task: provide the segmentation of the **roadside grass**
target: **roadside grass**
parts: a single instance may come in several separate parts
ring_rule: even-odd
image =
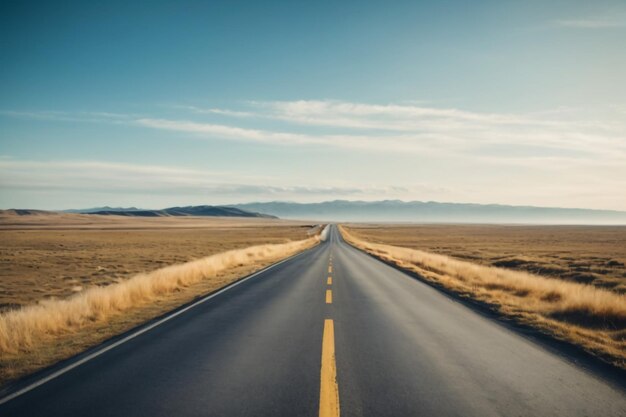
[[[38,303],[50,298],[61,299],[95,286],[102,287],[126,280],[136,275],[172,265],[180,264],[231,250],[266,244],[274,244],[300,240],[310,237],[316,229],[312,224],[283,221],[222,219],[210,218],[205,220],[192,218],[90,219],[92,227],[72,226],[68,221],[55,223],[56,229],[44,228],[38,225],[20,230],[12,230],[2,223],[0,215],[0,313]]]
[[[383,260],[420,275],[425,279],[442,286],[463,296],[487,303],[502,314],[557,338],[579,345],[589,352],[619,367],[626,369],[626,296],[588,285],[543,277],[525,272],[481,265],[419,250],[369,242],[355,236],[348,227],[339,226],[345,241]]]
[[[279,244],[269,244],[228,251],[178,265],[174,265],[137,275],[129,279],[103,287],[93,287],[64,299],[53,299],[6,312],[0,313],[0,382],[5,382],[73,355],[111,336],[122,332],[150,318],[167,311],[197,296],[220,288],[253,271],[302,251],[317,244],[321,238],[317,235],[303,240]]]
[[[626,294],[626,226],[551,225],[435,224],[350,224],[350,230],[353,235],[366,241],[426,251],[473,263],[527,272],[553,279],[588,284],[622,294]]]

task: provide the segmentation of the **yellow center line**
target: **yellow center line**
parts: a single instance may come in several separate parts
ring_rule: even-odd
[[[332,278],[330,275],[327,280],[327,285],[332,285]]]
[[[332,304],[332,291],[329,289],[327,289],[326,292],[326,304]]]
[[[329,265],[328,270],[329,273],[332,273],[332,265]]]
[[[336,374],[335,346],[334,341],[334,324],[332,319],[326,319],[324,323],[324,327],[322,345],[321,372],[320,397],[319,410],[319,417],[340,417],[339,395]]]

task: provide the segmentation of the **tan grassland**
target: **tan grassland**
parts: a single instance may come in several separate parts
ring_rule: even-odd
[[[590,285],[542,276],[526,272],[478,264],[427,251],[374,242],[374,236],[378,242],[383,240],[382,235],[388,238],[392,233],[377,232],[371,227],[340,227],[342,234],[349,243],[383,260],[420,275],[424,279],[468,298],[476,299],[489,305],[503,315],[557,338],[580,346],[589,352],[622,368],[626,368],[626,297],[622,294]],[[404,234],[415,233],[417,226],[406,231],[397,226],[392,228],[395,236],[401,236],[398,241],[409,240]]]
[[[31,216],[13,221],[29,222],[21,230],[6,226],[0,218],[0,312],[34,303],[49,298],[63,298],[92,286],[104,286],[127,279],[136,274],[151,271],[168,265],[179,264],[220,252],[267,243],[282,243],[306,238],[311,225],[276,221],[243,219],[239,221],[230,219],[173,218],[141,219],[107,216],[68,216],[70,221],[50,221],[40,229],[40,219],[35,219]],[[88,224],[77,223],[87,217]]]
[[[454,225],[355,225],[350,228],[356,236],[374,243],[380,243],[422,250],[484,265],[524,271],[547,277],[588,284],[620,293],[626,294],[626,226],[562,226]]]
[[[141,219],[101,216],[62,215],[64,219],[21,219],[9,219],[8,226],[0,218],[0,276],[1,294],[5,309],[0,315],[0,382],[5,382],[68,357],[203,294],[213,291],[245,275],[316,244],[319,238],[311,235],[311,224],[260,219],[218,219],[189,218]]]

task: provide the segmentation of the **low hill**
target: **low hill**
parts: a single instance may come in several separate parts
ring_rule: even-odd
[[[101,210],[93,209],[77,209],[60,211],[51,211],[24,209],[18,209],[0,210],[0,215],[11,216],[23,216],[64,214],[69,215],[77,214],[92,215],[99,215],[135,217],[157,217],[180,216],[219,217],[232,217],[265,218],[271,219],[278,217],[271,215],[265,214],[228,206],[216,206],[202,205],[200,206],[172,207],[164,209],[156,210],[129,208],[129,209],[105,207]]]
[[[92,211],[80,213],[80,214],[95,215],[112,215],[132,217],[156,217],[167,216],[169,215],[162,210],[138,210],[134,211],[112,210],[104,210],[100,211]]]
[[[63,212],[68,213],[88,214],[92,213],[101,212],[119,212],[142,211],[146,211],[143,209],[139,209],[135,207],[130,207],[126,208],[122,207],[116,207],[105,206],[101,207],[97,207],[84,209],[73,209],[63,210]]]
[[[56,212],[47,211],[43,210],[25,209],[9,209],[7,210],[0,210],[0,215],[15,216],[23,216],[44,215],[53,214]]]
[[[474,204],[430,202],[389,200],[372,202],[336,200],[318,203],[273,202],[240,204],[232,205],[238,208],[277,216],[290,219],[307,219],[323,221],[386,222],[427,222],[454,223],[524,223],[547,224],[626,224],[626,212],[619,211],[566,208],[554,208],[527,206],[514,206],[494,204]]]
[[[276,216],[265,214],[227,206],[213,206],[203,205],[199,206],[173,207],[160,210],[140,210],[136,209],[132,210],[106,210],[89,212],[85,214],[100,215],[117,215],[126,216],[149,217],[174,216],[201,216],[224,217],[246,217],[269,218],[276,218]]]

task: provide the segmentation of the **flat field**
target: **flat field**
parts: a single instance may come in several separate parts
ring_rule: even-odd
[[[303,241],[319,230],[309,223],[264,219],[204,218],[132,218],[116,216],[70,215],[20,215],[0,213],[0,322],[1,337],[6,337],[4,351],[0,350],[0,385],[68,357],[197,297],[222,287],[287,255],[264,249],[249,253],[245,247]],[[97,304],[86,316],[77,309],[76,316],[61,323],[50,323],[39,306],[58,315],[81,305],[72,294]],[[212,263],[199,265],[187,262],[238,248],[246,255],[228,256],[216,261],[215,272],[203,272],[203,268],[213,269]],[[117,288],[102,296],[111,302],[100,302],[92,290],[96,287],[106,287],[117,282]],[[123,305],[126,298],[115,296],[124,292],[135,291],[136,306]],[[138,296],[137,278],[146,285],[163,285],[164,289],[152,288]],[[43,336],[40,331],[29,334],[45,325],[53,326]],[[161,268],[185,263],[177,269]],[[69,304],[65,305],[54,300],[68,300]],[[22,345],[21,339],[34,342]]]
[[[458,259],[480,264],[524,271],[548,277],[570,281],[589,284],[622,294],[626,294],[626,226],[549,226],[453,225],[350,225],[350,232],[356,237],[372,242],[410,248],[450,256]]]
[[[177,218],[129,218],[114,216],[74,215],[36,215],[32,216],[0,216],[0,312],[30,304],[52,297],[63,298],[92,286],[102,286],[121,281],[142,272],[147,272],[169,265],[182,263],[224,251],[269,243],[282,243],[306,238],[311,225],[262,219],[198,218],[191,217]]]

